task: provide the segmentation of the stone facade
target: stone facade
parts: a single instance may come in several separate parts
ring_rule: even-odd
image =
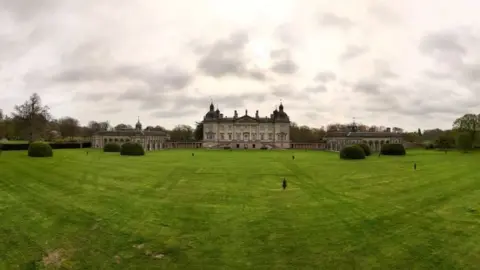
[[[269,117],[260,117],[257,109],[255,116],[249,116],[246,109],[244,116],[239,116],[236,110],[233,117],[225,117],[218,108],[215,111],[212,103],[209,109],[203,120],[203,138],[202,146],[207,148],[216,147],[222,147],[257,149],[262,147],[277,148],[290,148],[290,121],[288,116],[284,110],[284,105],[280,103],[279,110],[275,109]]]
[[[92,138],[92,148],[103,148],[105,144],[110,143],[116,143],[120,145],[126,142],[135,142],[141,144],[146,151],[163,149],[165,146],[165,141],[167,138],[167,133],[160,131],[154,131],[142,130],[142,126],[139,120],[136,125],[135,129],[128,129],[112,131],[101,131],[94,134]]]
[[[326,145],[326,150],[336,151],[340,151],[343,147],[354,144],[365,143],[370,146],[371,150],[375,152],[380,151],[382,145],[389,143],[398,143],[403,144],[403,139],[401,134],[396,133],[388,131],[386,132],[357,132],[354,124],[352,130],[343,132],[327,132],[325,137]]]

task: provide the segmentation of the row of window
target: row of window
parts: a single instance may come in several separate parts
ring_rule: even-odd
[[[128,138],[124,139],[122,138],[118,139],[120,138],[104,138],[104,141],[105,143],[110,142],[129,142],[132,141]],[[150,142],[156,143],[160,143],[160,140],[150,140]],[[138,143],[141,140],[137,140]]]
[[[248,134],[243,134],[243,140],[257,140],[257,135],[256,133],[252,133],[250,139],[250,135],[247,133]],[[232,140],[233,135],[232,134],[232,133],[225,134],[220,132],[219,137],[220,140],[225,140],[228,135],[228,140]],[[277,134],[277,140],[287,140],[287,134]],[[207,136],[206,136],[208,140],[212,140],[216,139],[216,134],[214,133],[208,133]],[[236,133],[236,140],[242,140],[242,133]],[[266,134],[262,133],[261,133],[259,137],[260,140],[265,140]],[[268,140],[273,140],[273,135],[272,133],[268,133]]]

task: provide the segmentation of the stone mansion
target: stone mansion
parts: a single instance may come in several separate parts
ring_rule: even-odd
[[[246,148],[251,149],[255,149],[263,147],[274,148],[290,148],[290,123],[289,116],[285,113],[283,103],[269,115],[271,116],[260,117],[258,109],[254,116],[250,116],[246,110],[244,116],[239,116],[235,109],[233,117],[227,117],[223,115],[217,107],[216,111],[212,102],[208,111],[203,119],[203,138],[202,146],[207,148],[216,147]]]

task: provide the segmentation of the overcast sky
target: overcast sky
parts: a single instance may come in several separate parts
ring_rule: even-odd
[[[468,112],[480,113],[480,15],[480,0],[413,0],[391,1],[353,0],[328,1],[318,0],[194,0],[0,0],[0,108],[8,112],[34,92],[38,92],[56,117],[69,116],[77,118],[84,124],[91,120],[135,124],[138,115],[144,125],[160,125],[170,128],[178,124],[193,124],[204,116],[212,100],[226,116],[232,116],[235,109],[242,115],[248,110],[249,114],[269,115],[282,100],[286,111],[294,122],[318,127],[337,122],[357,121],[370,125],[398,126],[411,130],[418,128],[450,128],[454,119]]]

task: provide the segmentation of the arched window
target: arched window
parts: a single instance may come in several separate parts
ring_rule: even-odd
[[[120,142],[124,142],[124,139],[122,138],[121,137]]]
[[[109,142],[112,142],[113,141],[112,138],[109,138]]]

